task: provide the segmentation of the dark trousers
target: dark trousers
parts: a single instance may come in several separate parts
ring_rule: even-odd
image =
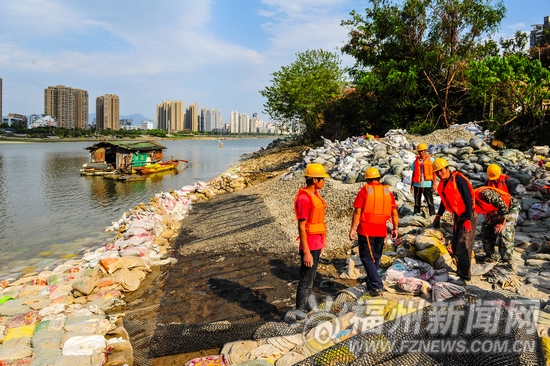
[[[383,250],[385,239],[385,237],[367,237],[362,235],[358,235],[358,243],[360,259],[365,269],[367,276],[366,282],[368,290],[383,290],[384,286],[379,274],[378,270]],[[369,247],[369,241],[370,243],[370,250]]]
[[[434,205],[432,187],[425,188],[413,186],[415,203],[414,206],[414,213],[416,214],[421,212],[422,196],[424,196],[426,203],[428,207],[429,213],[430,216],[435,215],[435,209]]]
[[[304,254],[302,250],[300,250],[300,255],[301,265],[299,274],[300,278],[297,289],[296,302],[296,308],[301,310],[307,313],[311,310],[308,305],[308,299],[311,293],[319,261],[321,250],[314,250],[310,251],[312,255],[313,259],[313,266],[309,267],[305,266],[303,262],[303,256]]]
[[[457,260],[457,273],[462,279],[469,280],[471,279],[471,258],[473,246],[477,223],[477,215],[474,215],[471,220],[472,231],[468,233],[464,231],[464,220],[459,221],[457,216],[454,217],[454,226],[453,235],[451,243],[451,246],[453,253]]]

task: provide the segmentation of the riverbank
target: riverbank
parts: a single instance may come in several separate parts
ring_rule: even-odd
[[[166,365],[181,364],[200,355],[217,355],[226,341],[250,338],[258,328],[273,320],[282,325],[285,311],[293,306],[298,276],[299,260],[297,253],[296,228],[292,205],[295,193],[304,181],[300,171],[289,175],[289,167],[292,172],[313,152],[302,146],[282,146],[254,153],[222,175],[244,178],[247,188],[228,194],[201,194],[209,199],[193,205],[193,210],[181,223],[178,234],[167,253],[179,260],[172,266],[151,267],[152,271],[137,290],[125,295],[126,306],[113,309],[113,314],[124,314],[122,319],[133,347],[135,365]],[[339,180],[328,179],[322,193],[329,205],[326,224],[330,229],[327,235],[328,248],[324,256],[329,262],[320,266],[314,292],[319,303],[359,283],[357,279],[344,278],[340,275],[346,268],[347,260],[352,254],[351,243],[347,237],[351,215],[350,205],[362,183],[347,184]],[[413,294],[386,292],[383,300],[419,299]],[[529,249],[522,243],[513,262],[522,262]],[[486,282],[477,277],[475,284],[481,288],[493,288]],[[433,141],[442,142],[445,137],[440,134]],[[456,131],[452,131],[452,139],[456,137]],[[541,291],[534,296],[543,296]]]
[[[248,171],[253,186],[230,195],[217,196],[204,203],[195,206],[194,211],[184,222],[176,247],[179,263],[170,269],[152,291],[159,300],[157,326],[150,336],[150,343],[164,345],[153,347],[152,358],[147,361],[154,365],[181,364],[195,357],[221,354],[223,324],[231,329],[232,335],[224,340],[252,339],[254,334],[239,327],[244,320],[248,326],[257,329],[266,321],[274,321],[282,326],[282,313],[293,306],[299,263],[295,240],[296,230],[292,204],[295,193],[304,182],[300,169],[294,174],[276,169],[270,172],[270,163],[282,161],[282,151],[267,151],[254,154],[235,169],[241,175]],[[527,219],[526,208],[542,196],[527,192],[522,197],[525,217],[516,239],[516,248],[511,265],[494,264],[489,266],[473,262],[476,273],[462,291],[482,299],[500,296],[498,302],[516,298],[546,301],[550,293],[547,282],[532,279],[542,276],[549,256],[543,250],[543,234],[534,229],[536,225],[547,225],[547,221],[532,221]],[[348,265],[353,251],[347,235],[351,218],[351,204],[362,183],[345,183],[340,179],[327,179],[322,193],[329,206],[327,214],[327,249],[324,256],[329,262],[320,266],[314,291],[318,304],[358,285],[358,281]],[[431,285],[426,280],[427,287],[418,292],[408,292],[394,284],[387,286],[382,299],[396,306],[399,300],[425,301],[426,305],[441,294],[431,294]],[[331,144],[327,143],[315,152],[299,147],[283,165],[293,170],[309,161],[323,159],[330,165],[330,156],[348,156],[326,147]],[[413,144],[423,141],[432,144],[448,146],[452,141],[477,142],[469,132],[454,129],[427,136],[405,136]],[[422,224],[404,224],[399,230],[403,246],[410,247],[410,242],[432,222],[421,217]],[[549,324],[545,316],[537,320],[536,326],[540,336],[547,336]],[[403,218],[411,219],[410,204],[403,195],[399,195]],[[365,152],[349,141],[344,141],[338,147],[357,155]],[[506,164],[508,152],[483,151],[501,164]],[[387,268],[399,256],[389,248],[383,269]],[[445,217],[441,239],[450,235],[449,217]],[[394,140],[387,143],[388,154],[401,150]],[[180,333],[186,329],[195,329],[194,338],[188,339]],[[532,179],[540,179],[546,175],[533,167]],[[201,327],[212,326],[211,333],[202,333],[191,326]],[[453,275],[445,270],[448,286],[454,286]],[[526,165],[537,165],[521,158],[516,161],[525,169]],[[164,325],[169,322],[177,335],[171,336]],[[475,253],[482,253],[481,242],[476,240]],[[339,176],[336,164],[332,164],[334,175]],[[419,259],[410,250],[406,257]],[[398,191],[400,187],[393,182],[392,187]]]
[[[146,135],[134,138],[106,138],[110,141],[130,141],[134,140],[149,141],[176,141],[180,140],[182,141],[195,139],[198,140],[227,140],[250,139],[273,139],[279,137],[275,135],[267,135],[249,136],[221,135],[217,136],[213,135],[200,135],[180,136],[164,137],[144,136]],[[94,143],[102,140],[96,137],[62,138],[37,138],[15,137],[11,137],[5,136],[0,136],[0,143],[34,143],[38,142],[42,143],[65,142],[87,142]]]

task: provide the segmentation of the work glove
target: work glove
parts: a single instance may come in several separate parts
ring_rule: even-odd
[[[440,215],[436,215],[433,222],[433,226],[435,229],[439,229],[440,227]]]
[[[467,232],[471,232],[472,229],[471,222],[470,220],[465,220],[464,223],[464,230]]]

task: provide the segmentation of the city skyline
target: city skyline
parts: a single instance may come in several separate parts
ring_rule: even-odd
[[[231,2],[206,0],[199,3],[188,0],[179,2],[158,1],[151,5],[126,1],[71,2],[67,0],[22,0],[0,3],[0,77],[3,81],[2,113],[43,114],[43,90],[50,85],[64,85],[88,91],[91,99],[110,93],[120,96],[120,115],[140,114],[155,121],[155,106],[165,100],[182,100],[218,109],[227,123],[232,110],[250,115],[257,113],[266,122],[272,119],[263,112],[264,99],[258,92],[270,84],[271,74],[294,61],[296,53],[319,48],[339,53],[339,49],[347,39],[347,29],[340,26],[341,20],[348,19],[351,9],[362,15],[369,1],[349,0],[243,0]],[[542,24],[544,16],[550,15],[550,5],[547,0],[531,0],[528,5],[511,0],[505,0],[507,15],[494,39],[513,37],[517,29],[529,33],[532,24]],[[353,64],[353,59],[341,55],[344,66]],[[95,110],[92,101],[89,110]]]

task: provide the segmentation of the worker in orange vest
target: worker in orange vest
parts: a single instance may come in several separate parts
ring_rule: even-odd
[[[517,185],[513,183],[509,176],[505,174],[502,174],[502,170],[500,166],[496,164],[490,164],[487,169],[487,174],[488,178],[486,186],[493,187],[510,194],[513,196],[517,196]]]
[[[472,185],[464,175],[457,171],[451,172],[448,162],[443,158],[437,158],[433,163],[433,170],[440,180],[437,189],[439,195],[441,199],[441,204],[433,223],[434,228],[440,228],[440,218],[446,210],[453,214],[453,235],[451,241],[451,245],[452,251],[457,260],[457,273],[460,277],[463,284],[471,279],[471,258],[476,227],[477,225],[477,215],[475,211],[474,191]]]
[[[326,230],[325,213],[327,205],[319,192],[324,186],[324,179],[329,177],[322,164],[312,163],[305,168],[306,187],[300,189],[295,197],[294,206],[296,217],[298,221],[299,245],[299,250],[301,261],[299,276],[299,280],[296,297],[296,310],[295,314],[298,319],[304,319],[307,313],[311,310],[308,304],[308,299],[311,293],[321,253],[325,246]]]
[[[414,206],[414,213],[417,214],[421,212],[421,208],[422,196],[424,196],[430,216],[435,215],[435,209],[433,197],[433,193],[435,190],[435,176],[433,172],[432,164],[434,160],[432,156],[427,154],[427,145],[424,143],[419,143],[417,147],[418,154],[415,160],[412,164],[412,176],[410,189],[414,196],[415,203]]]
[[[497,188],[485,186],[474,189],[476,212],[485,216],[485,221],[483,222],[480,235],[486,255],[485,262],[490,263],[495,261],[494,254],[494,247],[497,245],[501,261],[510,263],[514,249],[515,225],[521,209],[518,202],[513,196],[506,192]]]
[[[367,275],[366,282],[367,289],[371,296],[381,296],[384,289],[383,283],[378,272],[379,265],[383,250],[384,244],[388,234],[386,223],[391,217],[393,227],[391,231],[391,239],[397,239],[398,235],[398,214],[397,207],[394,196],[388,185],[384,185],[380,183],[380,173],[377,168],[371,167],[366,170],[365,175],[366,183],[360,190],[357,195],[353,204],[354,209],[349,236],[350,240],[354,240],[358,239],[359,255]]]

